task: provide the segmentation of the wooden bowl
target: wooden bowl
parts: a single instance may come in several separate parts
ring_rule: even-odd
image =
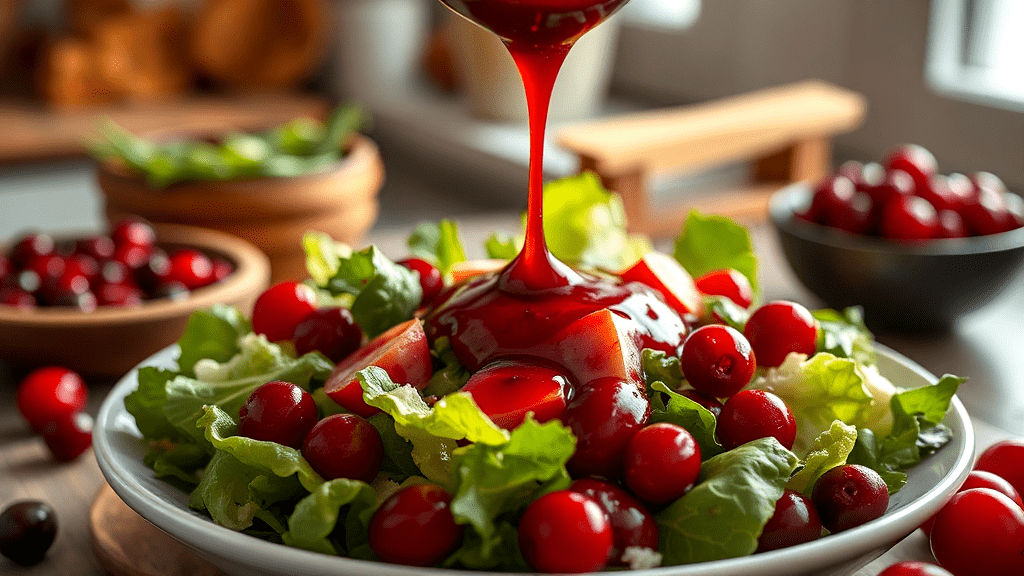
[[[92,312],[42,307],[29,311],[0,305],[0,359],[20,368],[31,368],[46,365],[63,366],[87,376],[104,377],[120,377],[153,353],[177,341],[182,334],[192,312],[220,303],[236,306],[248,314],[258,296],[269,286],[270,266],[266,256],[248,242],[224,233],[195,227],[175,225],[156,225],[158,244],[166,249],[193,247],[211,255],[223,257],[234,265],[235,271],[221,282],[193,291],[186,300],[155,299],[133,307],[101,307]]]
[[[150,188],[141,177],[128,174],[110,163],[98,163],[98,184],[105,198],[107,218],[113,222],[130,215],[140,216],[152,222],[194,225],[226,232],[244,239],[261,249],[271,259],[272,281],[299,280],[307,276],[300,240],[307,230],[323,231],[342,243],[358,244],[375,221],[378,209],[377,196],[384,179],[384,169],[378,148],[372,140],[362,135],[356,135],[346,156],[329,170],[293,177],[271,177],[239,180],[183,182],[158,190]]]

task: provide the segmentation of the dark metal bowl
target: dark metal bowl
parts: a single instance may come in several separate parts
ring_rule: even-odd
[[[942,239],[909,243],[851,234],[794,218],[794,212],[801,210],[809,203],[812,190],[806,185],[794,185],[779,191],[771,199],[769,209],[771,220],[789,264],[800,281],[830,307],[841,308],[853,305],[863,305],[868,324],[900,332],[932,332],[949,330],[959,318],[982,307],[998,295],[1017,274],[1024,259],[1024,229],[986,236],[958,239]]]

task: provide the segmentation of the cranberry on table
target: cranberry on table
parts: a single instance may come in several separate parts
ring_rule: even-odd
[[[882,516],[887,510],[889,499],[887,486],[877,472],[864,466],[853,464],[847,464],[830,469],[819,477],[813,486],[811,498],[825,528],[834,533],[857,527]]]
[[[751,345],[758,365],[772,367],[781,365],[789,353],[794,352],[809,355],[815,354],[817,342],[817,329],[815,321],[810,312],[802,305],[787,301],[774,301],[763,305],[754,311],[744,327],[744,335]]]
[[[568,471],[576,477],[593,475],[614,479],[620,478],[623,470],[623,461],[629,442],[638,431],[648,423],[651,411],[649,400],[643,390],[634,383],[617,377],[608,377],[595,380],[579,388],[567,407],[563,421],[577,439],[576,451],[567,464]]]
[[[665,504],[681,497],[691,489],[698,478],[701,462],[700,449],[693,437],[686,429],[672,423],[657,423],[646,427],[637,432],[629,442],[624,459],[624,473],[626,486],[643,501],[653,504]]]
[[[988,447],[979,455],[974,468],[978,470],[988,471],[997,475],[1010,483],[1019,495],[1024,496],[1024,440],[1013,439],[998,442]]]
[[[27,375],[18,386],[16,403],[21,414],[33,429],[41,431],[47,422],[84,410],[87,402],[88,394],[85,382],[77,373],[62,367],[50,366],[36,369]]]
[[[749,281],[746,276],[734,269],[724,269],[710,272],[695,280],[696,287],[702,294],[723,296],[728,298],[741,307],[747,308],[751,305],[753,298],[753,290]]]
[[[953,576],[950,572],[934,564],[916,561],[906,561],[894,564],[881,572],[878,576]]]
[[[365,418],[352,414],[336,414],[319,420],[306,436],[301,449],[302,454],[317,473],[326,479],[347,478],[370,483],[379,473],[384,454],[383,444],[378,432]]]
[[[533,418],[538,422],[544,422],[561,417],[565,413],[568,399],[573,395],[569,377],[564,370],[541,361],[515,359],[492,362],[473,374],[461,390],[470,395],[481,410],[497,425],[507,430],[513,430],[523,423],[528,413],[533,413]]]
[[[1024,502],[1019,494],[1009,482],[1003,478],[991,472],[980,470],[971,470],[964,482],[956,492],[961,492],[975,488],[989,488],[1004,494],[1012,500],[1024,510]],[[926,535],[930,535],[934,522],[934,516],[923,523],[921,527]]]
[[[55,539],[57,531],[56,513],[50,505],[36,500],[26,500],[13,503],[0,512],[0,553],[18,565],[29,566],[41,561]]]
[[[296,351],[302,355],[317,350],[336,364],[360,348],[362,341],[362,331],[355,322],[349,310],[341,307],[319,308],[309,313],[296,327],[293,335]]]
[[[443,288],[443,278],[437,267],[423,259],[417,258],[408,258],[397,263],[419,274],[419,282],[423,293],[421,301],[421,305],[429,305],[441,292]]]
[[[606,566],[614,545],[614,532],[607,515],[600,505],[592,498],[570,490],[562,490],[549,493],[537,499],[528,506],[520,521],[517,532],[520,550],[530,567],[537,572],[550,573],[577,573],[596,572]]]
[[[116,224],[110,234],[111,238],[116,245],[132,245],[146,248],[153,247],[156,241],[156,234],[154,229],[151,224],[139,219],[127,219],[121,221]]]
[[[443,487],[431,484],[418,484],[404,488],[384,501],[371,518],[368,529],[369,545],[376,555],[385,562],[422,567],[433,566],[449,555],[459,546],[465,527],[456,523],[450,509],[452,497]]]
[[[55,460],[59,462],[68,462],[74,460],[91,447],[92,441],[93,420],[91,416],[83,412],[77,412],[72,414],[61,415],[46,423],[43,428],[42,433],[45,443]]]
[[[302,446],[304,439],[318,421],[318,413],[316,405],[311,395],[293,383],[280,381],[273,381],[262,385],[252,392],[244,405],[240,408],[238,430],[239,435],[258,440],[275,442],[282,445],[298,449]]]
[[[811,499],[797,492],[785,490],[782,496],[776,503],[774,513],[764,527],[758,541],[756,552],[764,552],[792,546],[816,540],[822,535],[822,523]]]
[[[712,324],[699,328],[691,333],[684,342],[681,357],[681,369],[688,383],[696,390],[717,398],[725,398],[733,395],[749,383],[756,369],[755,355],[747,339],[738,331],[731,327],[719,324]]]
[[[782,446],[790,450],[795,442],[796,432],[796,422],[790,409],[783,400],[773,393],[762,390],[745,390],[737,393],[726,401],[717,422],[716,433],[722,446],[729,450],[754,440],[771,436],[777,439]]]
[[[929,540],[932,552],[939,564],[956,576],[1017,576],[1024,573],[1024,511],[1012,500],[1000,492],[986,488],[976,488],[954,494],[947,504],[937,513]]]
[[[620,565],[623,552],[629,547],[639,547],[657,550],[659,539],[657,525],[652,515],[642,503],[622,488],[607,481],[592,477],[575,480],[570,487],[572,491],[580,493],[594,499],[603,509],[607,515],[613,531],[613,547],[609,563],[615,565]]]
[[[921,145],[907,144],[896,147],[888,155],[884,163],[887,170],[899,169],[908,173],[913,178],[918,189],[927,186],[929,179],[938,172],[938,164],[933,154]]]
[[[274,285],[261,294],[256,300],[252,315],[252,324],[255,332],[264,335],[272,342],[292,339],[298,324],[316,309],[316,295],[311,287],[296,282],[286,281]]]
[[[939,230],[939,222],[938,213],[932,204],[920,196],[902,196],[888,203],[883,207],[880,219],[879,228],[881,235],[887,238],[902,240],[922,240],[936,237]]]

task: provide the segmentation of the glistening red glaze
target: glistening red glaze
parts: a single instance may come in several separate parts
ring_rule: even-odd
[[[568,376],[558,369],[548,366],[545,362],[529,359],[496,361],[472,375],[461,390],[471,395],[478,406],[497,425],[508,430],[516,429],[525,420],[527,413],[533,412],[533,417],[538,423],[561,417],[572,394],[572,389]]]
[[[744,308],[748,308],[751,304],[753,299],[753,289],[746,276],[734,269],[725,269],[710,272],[695,280],[695,287],[703,294],[724,296],[731,299],[735,303]]]

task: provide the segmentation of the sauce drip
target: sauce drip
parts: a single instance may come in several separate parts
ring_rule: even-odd
[[[508,355],[529,354],[529,348],[589,313],[607,308],[640,324],[642,345],[678,355],[687,331],[684,321],[651,289],[637,283],[624,284],[575,271],[550,253],[546,246],[543,227],[543,151],[550,98],[559,71],[573,44],[585,33],[605,20],[629,0],[440,0],[455,11],[496,34],[503,41],[515,61],[525,86],[529,115],[530,143],[529,188],[524,249],[499,273],[473,279],[441,299],[426,322],[429,338],[448,337],[458,360],[472,372],[488,362]]]

